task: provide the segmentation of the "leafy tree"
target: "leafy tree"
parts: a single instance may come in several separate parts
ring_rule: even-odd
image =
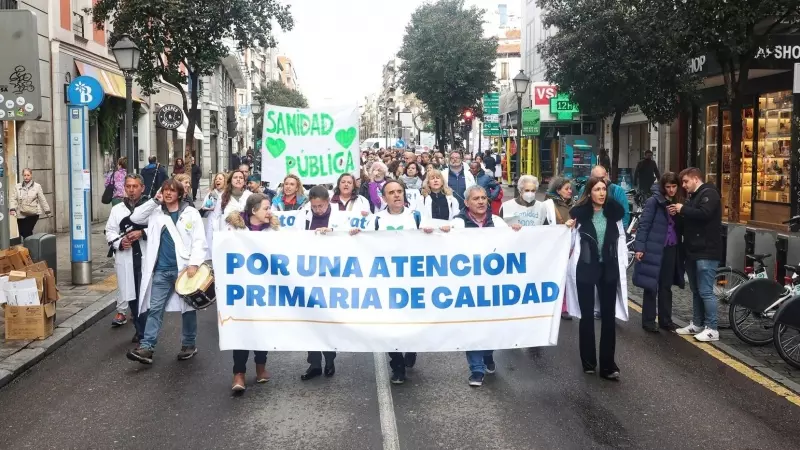
[[[732,0],[720,1],[698,0],[655,0],[660,11],[673,11],[683,30],[687,45],[697,55],[711,54],[722,67],[727,102],[730,109],[731,139],[730,194],[728,200],[728,221],[740,222],[740,179],[742,150],[741,146],[743,130],[742,123],[743,94],[752,65],[760,45],[765,44],[768,35],[775,32],[796,32],[800,23],[800,3],[796,0]]]
[[[398,56],[402,61],[399,69],[400,81],[406,92],[412,93],[425,104],[437,123],[437,144],[442,147],[441,136],[448,127],[452,145],[456,134],[453,126],[463,108],[474,107],[484,93],[493,90],[495,78],[492,68],[496,57],[497,39],[483,37],[483,16],[485,11],[476,7],[465,8],[465,0],[440,0],[420,7],[413,13]]]
[[[257,140],[261,139],[263,131],[259,125],[259,121],[263,116],[264,105],[270,105],[286,107],[304,108],[308,108],[308,102],[305,96],[301,92],[288,87],[278,80],[271,80],[266,84],[261,86],[258,90],[253,93],[253,99],[261,105],[261,112],[255,115],[256,120],[254,134]]]
[[[672,23],[668,15],[653,16],[653,8],[648,0],[540,0],[544,25],[556,27],[559,31],[539,45],[546,70],[547,78],[559,86],[559,92],[568,92],[572,101],[578,104],[582,112],[602,117],[613,116],[612,129],[612,158],[611,179],[617,178],[619,154],[619,132],[622,116],[633,106],[638,105],[651,123],[670,123],[678,114],[683,102],[694,90],[698,80],[689,71],[689,53],[677,45]]]
[[[202,76],[211,75],[220,62],[231,50],[225,41],[232,42],[240,48],[256,47],[274,47],[276,43],[272,31],[275,22],[284,30],[292,30],[293,22],[289,7],[275,0],[98,0],[91,10],[93,21],[99,28],[103,28],[108,20],[113,24],[113,30],[109,43],[110,47],[126,33],[141,51],[140,65],[135,77],[144,94],[150,95],[156,92],[155,82],[162,80],[174,86],[183,96],[183,108],[188,117],[187,136],[192,136],[200,118],[199,98],[201,86],[199,81]],[[193,139],[187,139],[187,152],[193,153]],[[183,88],[182,84],[188,84],[188,92]]]

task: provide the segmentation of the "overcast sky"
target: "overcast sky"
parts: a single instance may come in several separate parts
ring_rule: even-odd
[[[291,32],[279,35],[279,50],[293,60],[301,89],[313,106],[336,105],[363,103],[364,97],[380,90],[382,67],[399,50],[406,27],[414,10],[426,0],[283,0],[292,5],[295,26]],[[473,0],[467,2],[478,4],[485,8],[504,1],[500,0]],[[511,0],[506,3],[516,3],[520,0]]]

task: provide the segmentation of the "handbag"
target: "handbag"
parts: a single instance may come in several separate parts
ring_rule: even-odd
[[[114,176],[115,178],[116,169],[112,174],[110,178],[110,183],[105,185],[105,189],[102,195],[101,200],[102,204],[110,204],[113,199],[115,187],[115,183]]]

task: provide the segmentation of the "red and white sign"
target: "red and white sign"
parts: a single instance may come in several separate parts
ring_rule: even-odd
[[[549,106],[549,102],[550,98],[555,97],[558,92],[558,87],[555,85],[533,85],[533,104],[536,105]]]

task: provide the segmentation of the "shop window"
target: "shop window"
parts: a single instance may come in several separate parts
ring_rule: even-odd
[[[717,105],[711,105],[706,107],[705,116],[705,158],[704,165],[706,177],[705,183],[717,185],[718,164],[717,157],[718,112],[719,114],[719,109]]]
[[[759,98],[760,118],[758,133],[757,199],[761,201],[784,203],[790,203],[790,162],[792,95],[790,91],[784,91],[771,94],[767,94]]]
[[[741,220],[749,220],[751,216],[752,184],[752,165],[753,153],[752,149],[754,122],[754,108],[742,108],[742,137],[741,141],[742,153],[740,164],[740,202],[738,206]],[[727,217],[729,213],[729,200],[731,184],[732,131],[730,111],[724,110],[722,116],[722,187],[723,217]]]

